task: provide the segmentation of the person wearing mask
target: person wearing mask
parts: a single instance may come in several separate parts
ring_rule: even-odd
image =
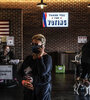
[[[24,88],[25,86],[24,95],[24,100],[51,100],[51,76],[52,64],[52,60],[51,56],[46,53],[45,50],[46,38],[43,36],[45,35],[39,34],[36,35],[35,34],[32,38],[32,44],[31,42],[32,50],[32,55],[27,57],[26,58],[24,61],[20,70],[20,72],[22,76],[23,77],[27,76],[27,73],[30,72],[28,75],[30,75],[31,78],[32,76],[33,81],[31,86],[30,83],[27,87],[26,84],[23,84]],[[30,90],[30,86],[34,88],[32,88]],[[28,78],[27,79],[28,81]],[[31,80],[30,81],[31,83]]]
[[[81,68],[82,70],[81,65],[81,60],[82,52],[80,50],[75,56],[76,68],[76,80],[79,80],[81,75]]]
[[[14,53],[11,51],[9,46],[5,45],[3,46],[3,50],[4,51],[0,52],[0,64],[4,64],[9,63],[10,60],[13,59],[14,59]]]
[[[3,65],[10,64],[10,60],[15,59],[14,53],[11,51],[9,46],[5,45],[4,44],[3,49],[0,53],[0,64]],[[7,80],[9,79],[5,80],[3,78],[2,82],[7,86],[11,86],[12,82],[12,80]],[[15,79],[16,79],[16,72],[17,68],[16,65],[13,64],[13,81]],[[4,81],[5,81],[5,82],[4,83]],[[15,81],[16,81],[16,80],[15,80]]]

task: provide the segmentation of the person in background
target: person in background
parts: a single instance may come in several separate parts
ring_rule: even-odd
[[[3,46],[3,50],[4,51],[0,52],[0,64],[4,64],[9,63],[10,60],[13,59],[14,59],[14,53],[11,51],[9,46],[5,45]]]
[[[32,50],[32,55],[27,57],[24,61],[20,70],[20,72],[23,78],[30,69],[30,73],[32,73],[28,75],[32,76],[33,81],[32,85],[25,86],[27,85],[25,84],[22,85],[25,87],[24,94],[24,100],[51,100],[51,76],[52,64],[52,60],[51,56],[46,53],[45,50],[46,38],[41,34],[36,34],[38,35],[34,35],[32,38],[32,44],[31,42]],[[30,86],[34,88],[33,89],[27,88],[25,88]],[[28,81],[28,78],[27,79]]]
[[[82,52],[80,50],[75,56],[76,68],[76,80],[79,80],[80,79],[81,69],[81,60]]]
[[[0,64],[3,65],[10,64],[9,61],[13,59],[15,59],[14,53],[11,51],[9,46],[5,45],[4,45],[2,49],[3,49],[0,53]],[[13,63],[13,79],[15,78],[16,79],[16,71],[17,69],[15,65]],[[12,80],[8,80],[7,78],[6,82],[4,82],[5,80],[3,78],[2,82],[6,84],[5,85],[9,86],[10,85],[11,87],[11,82]],[[15,80],[15,81],[16,81],[17,80]]]
[[[82,48],[82,54],[81,61],[82,69],[82,73],[81,78],[84,79],[85,79],[86,75],[89,75],[90,73],[90,40],[85,44],[84,45]]]

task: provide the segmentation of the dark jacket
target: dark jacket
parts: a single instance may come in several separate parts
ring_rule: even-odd
[[[5,56],[4,55],[4,51],[0,52],[0,64],[5,64],[5,59],[7,59],[7,63],[12,59],[16,58],[14,57],[14,53],[12,51],[8,51],[10,52]]]
[[[34,60],[32,56],[28,56],[24,61],[20,70],[21,71],[19,71],[22,76],[22,78],[25,74],[24,70],[26,69],[24,68],[30,67],[32,70],[33,84],[36,85],[43,85],[49,83],[50,83],[51,79],[51,75],[52,65],[52,60],[51,56],[47,55],[45,55],[42,57]]]
[[[84,45],[82,48],[82,55],[81,62],[84,63],[90,63],[90,41],[89,41],[85,44]]]

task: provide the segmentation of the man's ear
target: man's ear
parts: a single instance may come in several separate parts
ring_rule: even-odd
[[[43,46],[41,47],[45,49],[45,45],[41,45]]]

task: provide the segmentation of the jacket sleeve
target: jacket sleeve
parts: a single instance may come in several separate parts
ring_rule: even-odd
[[[15,59],[15,56],[13,52],[11,50],[9,55],[10,57],[10,59]]]
[[[22,78],[25,74],[24,69],[28,67],[30,63],[30,56],[26,57],[26,58],[22,64],[18,72],[18,73]]]
[[[38,69],[37,67],[38,71],[38,74],[41,76],[43,76],[51,72],[52,68],[52,60],[51,56],[48,55],[46,58],[42,57],[38,59],[37,63],[38,65]]]

